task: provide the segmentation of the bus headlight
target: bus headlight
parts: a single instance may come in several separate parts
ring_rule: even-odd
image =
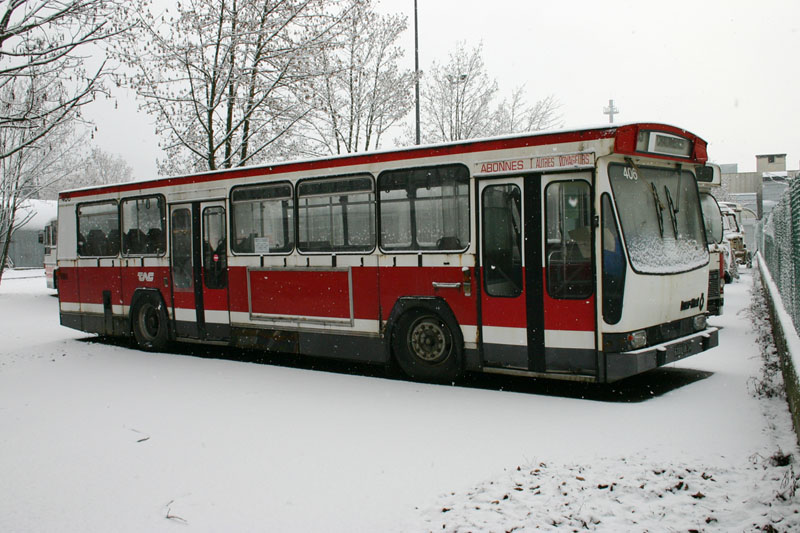
[[[643,347],[647,345],[647,335],[645,330],[639,330],[629,334],[627,339],[630,349],[638,349]]]
[[[706,315],[698,315],[693,318],[693,326],[695,331],[700,331],[706,328],[707,324],[707,319]]]

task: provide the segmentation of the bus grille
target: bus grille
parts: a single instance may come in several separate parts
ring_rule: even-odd
[[[709,271],[709,278],[708,297],[709,299],[716,298],[720,298],[720,271],[716,269]]]

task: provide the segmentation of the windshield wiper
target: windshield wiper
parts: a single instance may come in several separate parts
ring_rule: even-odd
[[[657,219],[659,227],[660,235],[663,239],[664,234],[663,211],[664,207],[659,197],[657,189],[654,183],[651,182],[651,189],[653,197],[655,204]]]
[[[667,186],[665,184],[664,188],[666,196],[673,229],[675,238],[678,239],[677,209],[673,203],[672,199],[671,194]]]

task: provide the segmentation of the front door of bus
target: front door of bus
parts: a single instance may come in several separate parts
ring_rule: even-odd
[[[483,366],[544,372],[542,296],[541,255],[541,233],[539,176],[483,180],[479,182],[481,273],[480,332]]]
[[[482,180],[479,184],[481,221],[481,332],[483,364],[487,366],[541,372],[589,375],[596,374],[594,281],[593,216],[590,171],[565,174],[533,175],[517,178]]]
[[[228,292],[226,208],[224,201],[214,201],[175,205],[171,206],[171,254],[173,278],[173,308],[175,320],[176,336],[200,339],[225,339],[229,337],[230,327]]]
[[[595,265],[593,199],[591,183],[592,175],[588,170],[570,173],[543,175],[541,181],[544,262],[543,291],[542,295],[545,338],[545,366],[547,372],[587,376],[597,374],[594,263]]]

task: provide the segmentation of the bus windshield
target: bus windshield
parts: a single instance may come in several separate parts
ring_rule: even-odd
[[[738,225],[735,214],[731,212],[726,212],[724,215],[724,228],[726,232],[733,233],[737,233],[740,231]]]
[[[638,273],[661,274],[689,271],[707,264],[708,256],[702,218],[695,179],[689,171],[666,168],[641,167],[631,164],[609,164],[610,181],[618,207],[623,234],[626,242],[631,265]]]
[[[709,244],[721,244],[723,236],[723,217],[719,205],[713,196],[706,192],[700,194],[701,206],[706,229],[706,237]]]

